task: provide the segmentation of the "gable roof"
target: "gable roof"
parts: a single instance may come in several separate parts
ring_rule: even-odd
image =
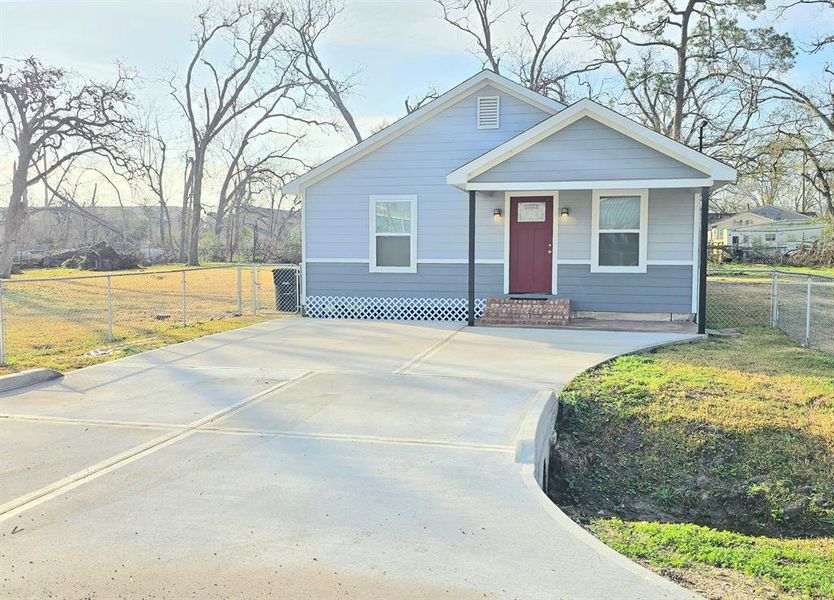
[[[355,145],[340,153],[281,187],[284,194],[302,194],[304,188],[367,155],[383,145],[393,140],[474,92],[485,87],[490,86],[539,108],[550,114],[554,114],[563,109],[564,105],[497,74],[488,70],[484,70],[454,87],[437,98]]]
[[[685,187],[728,183],[736,180],[736,169],[652,130],[624,116],[587,99],[583,99],[568,107],[452,172],[447,175],[447,183],[463,189],[485,189],[490,184],[470,184],[472,179],[584,117],[593,119],[623,134],[705,174],[706,178],[697,180],[681,180],[678,184]],[[619,186],[624,182],[609,182]]]
[[[813,217],[800,213],[784,209],[771,205],[766,205],[753,208],[748,211],[761,216],[772,219],[775,221],[792,220],[811,220]]]

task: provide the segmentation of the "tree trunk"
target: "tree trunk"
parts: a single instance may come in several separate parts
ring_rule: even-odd
[[[186,159],[186,170],[183,191],[182,203],[180,219],[180,233],[179,256],[179,262],[186,263],[188,256],[188,244],[189,216],[191,192],[193,184],[193,163],[189,168],[189,161]]]
[[[21,161],[19,165],[15,165],[9,206],[7,211],[2,246],[0,250],[0,278],[6,279],[10,277],[14,254],[18,243],[21,229],[25,219],[27,203],[27,161]]]
[[[201,212],[201,201],[203,170],[205,158],[205,150],[201,147],[195,154],[192,170],[191,203],[191,215],[190,232],[187,264],[190,266],[199,266],[199,243]]]

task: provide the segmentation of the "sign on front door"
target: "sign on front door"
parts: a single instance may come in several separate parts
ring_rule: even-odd
[[[552,285],[553,197],[511,197],[510,218],[510,293],[551,293]]]

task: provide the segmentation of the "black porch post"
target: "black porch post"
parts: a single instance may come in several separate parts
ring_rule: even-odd
[[[469,191],[468,246],[468,296],[467,321],[469,326],[474,326],[475,322],[475,223],[476,201],[476,191]]]
[[[706,330],[706,304],[707,282],[707,250],[708,218],[710,187],[705,186],[701,188],[701,207],[700,215],[701,219],[700,226],[699,263],[698,292],[698,309],[697,313],[698,325],[698,334],[704,334]]]

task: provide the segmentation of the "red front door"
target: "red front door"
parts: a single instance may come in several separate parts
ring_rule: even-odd
[[[510,282],[509,293],[551,293],[552,285],[553,199],[547,195],[540,197],[523,197],[511,198],[510,215]]]

